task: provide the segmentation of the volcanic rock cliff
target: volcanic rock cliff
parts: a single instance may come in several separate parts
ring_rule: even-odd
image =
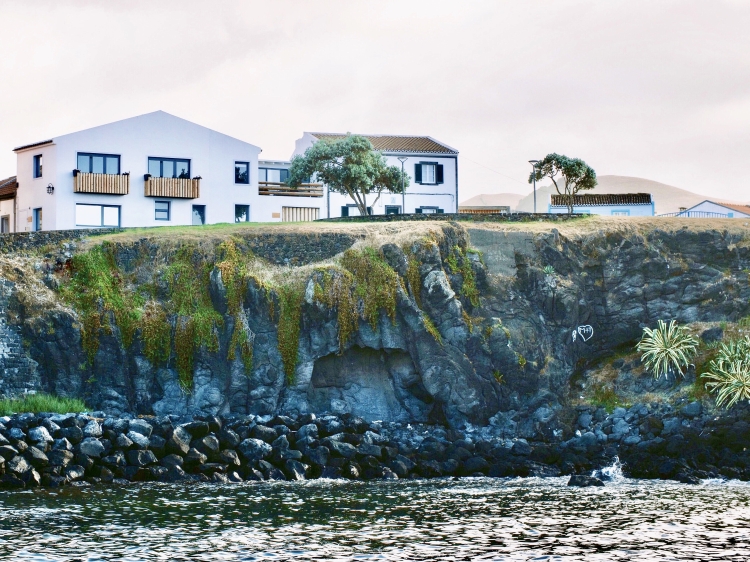
[[[369,420],[442,423],[455,427],[488,424],[522,437],[544,440],[562,439],[575,430],[576,406],[588,398],[582,378],[591,366],[633,346],[646,326],[673,319],[683,324],[736,322],[750,313],[750,244],[742,222],[686,220],[604,220],[592,218],[565,222],[520,224],[444,222],[217,228],[200,231],[145,231],[108,234],[73,242],[56,239],[36,248],[8,251],[0,257],[0,396],[35,391],[83,397],[90,407],[115,414],[187,414],[349,412]]]

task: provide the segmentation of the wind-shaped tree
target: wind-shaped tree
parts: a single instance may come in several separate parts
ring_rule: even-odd
[[[287,184],[293,188],[307,182],[315,174],[318,181],[325,183],[330,191],[347,195],[354,200],[361,216],[367,216],[367,195],[377,194],[377,198],[368,205],[374,206],[383,191],[400,194],[404,188],[409,186],[409,177],[404,173],[403,179],[401,170],[396,166],[388,166],[385,157],[379,152],[374,150],[370,140],[361,136],[348,134],[343,139],[334,140],[322,139],[308,148],[302,156],[296,156],[292,159]]]
[[[546,177],[551,179],[559,195],[564,196],[569,214],[573,212],[574,197],[580,191],[592,189],[597,185],[596,174],[594,170],[579,158],[571,158],[551,152],[542,160],[534,164],[534,171],[530,174],[529,183],[542,180]],[[558,180],[563,181],[562,192]]]

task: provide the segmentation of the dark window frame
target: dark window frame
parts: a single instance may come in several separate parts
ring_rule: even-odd
[[[235,223],[239,224],[245,222],[250,222],[250,204],[235,204]],[[242,221],[237,220],[237,209],[238,207],[242,207],[246,208],[246,220]]]
[[[92,225],[78,224],[76,220],[76,226],[90,227],[97,228],[109,228],[113,226],[111,225],[104,226],[104,208],[118,208],[118,223],[117,225],[118,229],[121,225],[122,213],[122,205],[113,205],[94,203],[86,203],[74,202],[75,207],[74,208],[80,205],[83,206],[93,206],[101,208],[101,219],[99,225]]]
[[[267,170],[278,170],[280,173],[280,178],[279,182],[284,184],[288,180],[289,174],[289,168],[267,167],[258,167],[260,178],[260,170],[266,171],[266,179],[261,181],[269,181],[267,178]],[[283,176],[285,172],[285,177]]]
[[[444,165],[436,161],[420,161],[415,163],[415,172],[414,177],[415,183],[422,185],[441,185],[445,183],[444,174]],[[428,182],[422,180],[424,176],[422,166],[424,165],[431,165],[435,166],[435,182]]]
[[[250,184],[250,163],[243,161],[235,161],[235,184],[248,185]],[[237,166],[240,165],[246,165],[246,181],[238,181],[238,175]]]
[[[152,176],[155,177],[165,177],[163,174],[163,162],[172,162],[173,164],[177,162],[187,162],[188,166],[187,174],[188,178],[181,178],[173,176],[168,176],[177,179],[190,179],[192,166],[192,160],[188,158],[155,157],[151,157],[149,156],[147,160],[147,169],[150,176],[150,164],[152,160],[159,161],[160,165],[160,176]],[[175,170],[176,173],[176,167]]]
[[[165,200],[155,200],[154,202],[155,220],[162,221],[171,221],[171,201]],[[159,203],[166,203],[167,207],[166,210],[166,214],[167,218],[159,218],[158,213],[165,211],[156,208]]]
[[[43,154],[33,155],[33,178],[35,179],[43,177]]]
[[[199,225],[205,225],[207,224],[206,213],[206,205],[204,204],[194,204],[193,206],[192,204],[191,215],[191,225],[195,226],[199,226],[192,223],[192,221],[193,215],[197,209],[202,209],[202,217],[201,217],[203,222]]]
[[[76,168],[79,172],[86,173],[92,173],[92,157],[104,157],[104,174],[111,175],[120,175],[121,165],[121,155],[117,154],[94,153],[84,152],[78,152],[76,158]],[[117,173],[111,173],[107,171],[107,158],[117,158]],[[81,156],[89,157],[89,171],[81,170],[78,168],[79,160]]]

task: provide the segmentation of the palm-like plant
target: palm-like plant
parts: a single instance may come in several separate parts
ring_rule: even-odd
[[[750,400],[750,337],[745,336],[745,338],[727,343],[722,343],[719,347],[717,358],[709,363],[709,372],[704,373],[700,376],[708,380],[705,385],[709,391],[716,394],[716,402],[718,406],[729,408],[739,401],[745,399]]]
[[[683,369],[688,366],[691,358],[695,355],[698,343],[697,339],[686,332],[684,327],[678,326],[674,319],[668,325],[660,319],[656,329],[645,328],[642,338],[635,348],[643,354],[641,358],[647,369],[653,372],[655,378],[659,378],[663,375],[668,376],[670,372],[675,371],[684,377]]]

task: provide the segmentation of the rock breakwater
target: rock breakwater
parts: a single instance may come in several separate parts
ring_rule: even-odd
[[[325,478],[358,480],[476,476],[509,477],[579,475],[584,477],[611,464],[616,456],[624,460],[625,473],[634,477],[670,479],[696,484],[701,478],[733,478],[750,480],[750,456],[743,446],[750,438],[750,408],[739,408],[734,416],[715,419],[703,416],[696,402],[677,410],[639,405],[607,414],[601,409],[582,409],[577,422],[581,430],[571,439],[554,443],[504,438],[498,426],[461,431],[435,425],[370,422],[352,414],[336,415],[197,416],[187,420],[173,416],[135,418],[77,414],[23,414],[0,418],[0,488],[17,489],[41,486],[55,487],[134,482],[231,482]]]

